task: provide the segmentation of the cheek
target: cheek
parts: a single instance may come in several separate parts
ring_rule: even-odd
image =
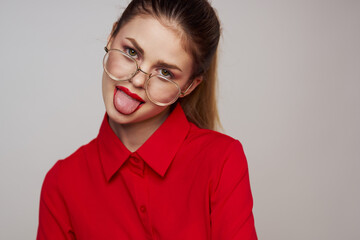
[[[103,72],[102,81],[102,85],[103,91],[105,90],[109,90],[109,89],[114,87],[113,80],[109,78],[105,72]]]
[[[111,81],[107,76],[105,72],[103,72],[102,81],[102,92],[103,98],[105,102],[111,98],[112,98],[111,91],[113,85]]]

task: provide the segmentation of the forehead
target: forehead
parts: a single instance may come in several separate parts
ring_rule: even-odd
[[[126,42],[126,38],[134,38],[144,51],[144,57],[154,60],[163,60],[167,62],[176,62],[177,64],[192,65],[192,56],[185,50],[183,41],[179,34],[180,30],[173,26],[170,27],[163,24],[160,21],[153,17],[145,15],[138,15],[124,25],[120,30],[116,36],[113,45],[119,47]]]

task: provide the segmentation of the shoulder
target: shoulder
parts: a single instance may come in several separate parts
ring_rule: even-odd
[[[238,147],[242,148],[242,145],[239,140],[236,139],[228,135],[212,130],[199,128],[195,124],[191,123],[190,124],[190,129],[189,134],[187,140],[188,141],[192,142],[194,144],[198,144],[209,149],[209,150],[213,149],[215,150],[220,148],[223,153],[226,149],[230,150],[234,147]]]
[[[97,139],[95,138],[88,143],[81,146],[74,152],[68,156],[58,161],[60,161],[61,162],[62,168],[66,168],[83,167],[80,165],[83,165],[88,158],[87,155],[91,154],[91,152],[96,152],[97,150],[97,142],[96,144]]]
[[[211,169],[211,177],[210,177],[213,187],[217,186],[221,177],[225,175],[230,178],[229,182],[235,179],[243,177],[247,173],[248,169],[247,161],[242,144],[239,140],[225,134],[219,132],[206,129],[202,129],[191,123],[189,134],[187,140],[192,149],[196,149],[196,153],[203,153],[199,154]]]
[[[234,138],[230,136],[216,131],[205,129],[198,128],[196,125],[191,123],[190,126],[190,130],[188,136],[186,140],[188,146],[190,145],[193,150],[206,158],[206,162],[210,164],[217,169],[218,168],[226,163],[231,164],[239,164],[243,166],[241,167],[246,167],[247,165],[246,159],[242,144],[239,140]]]
[[[87,158],[86,156],[89,151],[93,151],[97,149],[96,142],[95,138],[88,143],[81,146],[78,149],[68,156],[62,159],[57,160],[51,168],[47,172],[44,179],[43,186],[54,187],[60,180],[60,179],[64,180],[68,179],[72,176],[77,175],[79,171],[79,169],[83,168],[86,164]]]

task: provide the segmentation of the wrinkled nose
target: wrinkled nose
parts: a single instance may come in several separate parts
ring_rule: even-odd
[[[143,88],[147,79],[147,77],[148,79],[150,74],[146,73],[146,72],[139,68],[138,72],[136,73],[134,77],[130,79],[130,81],[135,87],[139,88]]]

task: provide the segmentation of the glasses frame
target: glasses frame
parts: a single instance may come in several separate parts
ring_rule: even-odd
[[[160,75],[153,75],[153,73],[148,73],[142,70],[139,66],[138,61],[128,54],[123,51],[119,49],[112,48],[108,48],[108,46],[109,42],[104,48],[105,52],[106,52],[103,59],[103,66],[104,70],[110,78],[116,81],[130,81],[131,83],[131,79],[139,72],[141,72],[149,77],[145,80],[144,86],[145,92],[150,101],[159,106],[165,106],[170,105],[177,101],[180,96],[184,96],[187,92],[192,86],[194,82],[194,79],[191,83],[185,90],[186,91],[182,91],[180,87],[177,83],[172,80]],[[105,67],[105,58],[106,60],[110,51],[117,51],[129,58],[136,64],[136,69],[132,75],[127,79],[117,79],[110,73],[108,71]],[[170,82],[174,83],[177,87],[179,91],[178,91],[177,95],[172,101],[168,103],[164,103],[158,102],[152,99],[149,94],[147,90],[150,78],[152,77],[155,76]]]

